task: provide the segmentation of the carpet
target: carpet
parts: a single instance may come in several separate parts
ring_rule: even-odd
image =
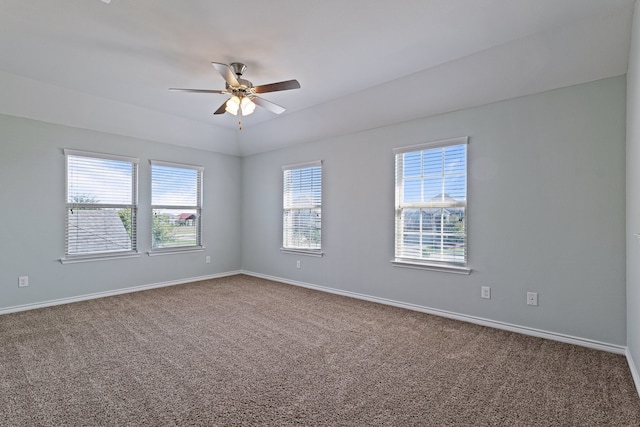
[[[528,336],[246,276],[239,275],[0,316],[0,425],[13,426],[138,426],[254,426],[640,426],[640,402],[624,356]]]

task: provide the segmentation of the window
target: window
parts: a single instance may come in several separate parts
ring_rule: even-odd
[[[109,155],[84,152],[64,149],[66,164],[66,223],[65,256],[61,262],[70,262],[120,256],[137,256],[136,220],[137,216],[137,173],[138,159]]]
[[[296,165],[283,166],[283,251],[293,251],[321,255],[321,225],[322,193],[321,189],[322,167],[321,161]]]
[[[395,261],[444,267],[464,267],[467,262],[467,147],[468,137],[454,139],[396,149],[396,194]]]
[[[202,184],[203,167],[193,166],[157,161],[151,161],[152,198],[152,233],[151,240],[152,251],[148,254],[171,253],[188,250],[202,250],[201,236]]]

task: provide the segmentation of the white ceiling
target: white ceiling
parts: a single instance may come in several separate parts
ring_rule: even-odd
[[[330,0],[316,1],[288,0],[223,2],[215,0],[113,0],[108,5],[99,0],[0,0],[0,113],[216,151],[236,155],[247,155],[297,144],[626,73],[634,0]],[[226,99],[223,95],[168,92],[169,87],[224,89],[223,81],[210,62],[243,62],[249,67],[244,77],[257,85],[296,78],[302,89],[262,95],[288,109],[280,117],[260,108],[253,115],[243,118],[243,130],[238,130],[237,117],[211,115]]]

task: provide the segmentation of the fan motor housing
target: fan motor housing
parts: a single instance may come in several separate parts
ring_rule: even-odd
[[[226,89],[232,94],[236,96],[241,97],[252,95],[255,95],[255,90],[253,85],[250,81],[243,79],[238,79],[239,86],[234,86],[226,85]]]

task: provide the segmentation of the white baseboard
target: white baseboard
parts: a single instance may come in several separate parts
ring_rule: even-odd
[[[506,323],[478,317],[397,301],[384,298],[326,287],[248,271],[243,270],[242,274],[312,289],[368,301],[394,306],[407,309],[462,321],[537,337],[581,346],[623,355],[627,354],[627,347],[558,333]],[[637,376],[633,379],[639,384]]]
[[[349,297],[398,307],[425,313],[523,334],[586,347],[618,354],[622,354],[626,356],[637,391],[640,396],[640,375],[631,354],[626,346],[622,346],[531,328],[433,308],[358,293],[331,288],[243,270],[238,270],[210,275],[188,278],[120,289],[46,301],[15,306],[0,309],[0,315],[94,299],[176,285],[237,275],[242,274],[265,279]]]
[[[628,348],[627,348],[625,353],[630,370],[639,396],[640,396],[640,375],[638,371],[637,366],[634,361],[632,356],[631,353]]]
[[[209,275],[182,279],[146,285],[137,286],[108,291],[94,293],[71,297],[52,300],[9,307],[0,309],[0,315],[30,310],[52,306],[106,297],[122,294],[135,292],[170,286],[178,285],[187,283],[213,279],[241,274],[241,271],[233,271]]]

